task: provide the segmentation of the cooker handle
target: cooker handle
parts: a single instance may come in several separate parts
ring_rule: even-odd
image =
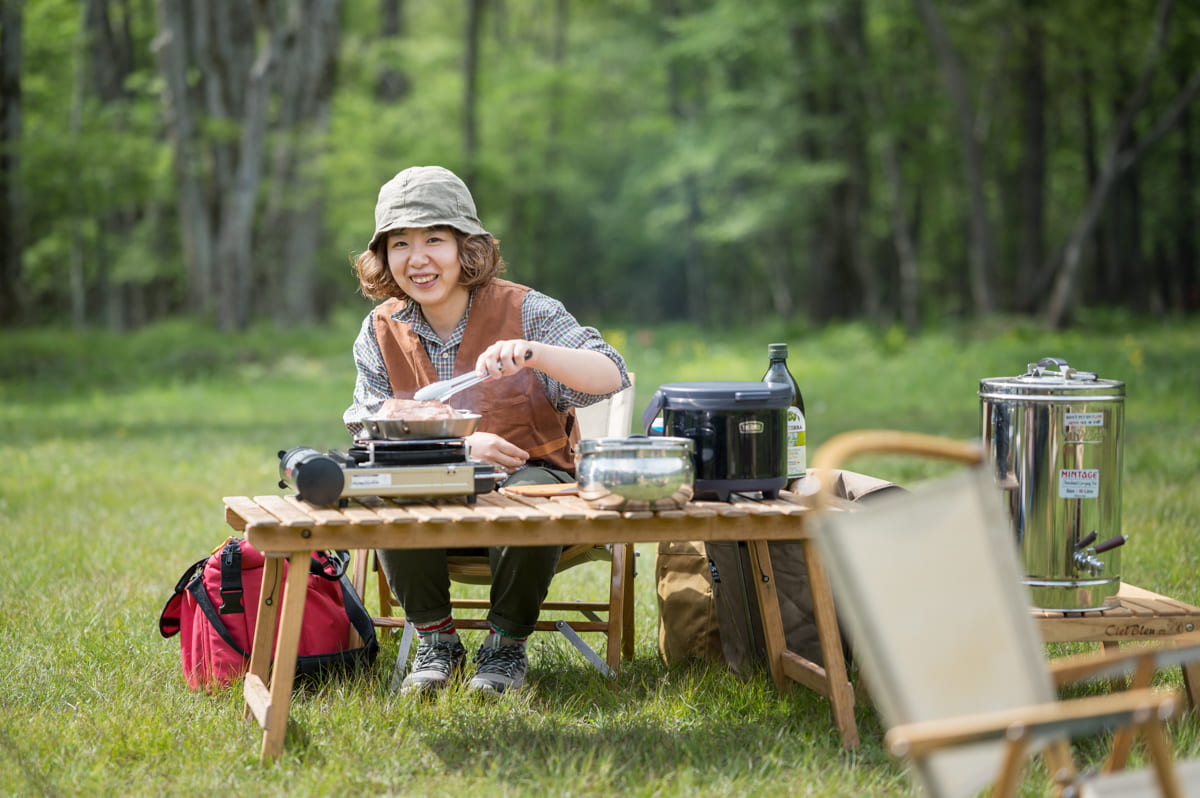
[[[643,429],[647,435],[650,431],[652,423],[662,409],[665,401],[665,394],[659,389],[652,397],[650,402],[644,412],[642,420]]]

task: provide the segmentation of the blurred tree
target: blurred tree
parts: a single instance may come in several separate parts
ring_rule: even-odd
[[[21,88],[23,0],[0,0],[0,325],[10,325],[20,320],[24,313],[23,256],[23,221],[22,188],[18,176],[22,130],[22,92]]]
[[[1106,145],[1097,181],[1091,188],[1085,208],[1075,222],[1057,263],[1055,282],[1044,311],[1044,319],[1051,327],[1062,327],[1072,313],[1077,280],[1082,263],[1082,250],[1084,243],[1091,235],[1116,179],[1128,170],[1178,122],[1184,111],[1200,91],[1200,67],[1196,68],[1147,133],[1135,140],[1130,139],[1134,118],[1144,108],[1155,71],[1163,59],[1163,50],[1169,28],[1173,0],[1160,0],[1155,17],[1152,36],[1135,89],[1117,120]]]
[[[977,137],[975,113],[969,95],[965,73],[959,57],[950,41],[941,17],[932,0],[915,0],[918,11],[927,29],[954,112],[962,161],[963,181],[969,199],[968,224],[969,235],[968,262],[973,310],[977,315],[985,315],[993,311],[992,282],[994,255],[991,225],[986,199],[986,188],[981,149]]]
[[[178,186],[180,214],[192,305],[202,311],[215,313],[220,329],[244,328],[265,286],[267,301],[274,301],[285,284],[279,317],[302,321],[316,317],[312,256],[319,231],[319,192],[308,188],[308,163],[327,120],[340,27],[339,0],[314,0],[287,4],[274,0],[248,4],[232,0],[195,4],[172,0],[159,0],[159,61]],[[266,153],[273,155],[267,187],[269,231],[275,242],[266,259],[255,258],[254,245]],[[277,141],[268,143],[267,134],[274,126],[282,132]]]

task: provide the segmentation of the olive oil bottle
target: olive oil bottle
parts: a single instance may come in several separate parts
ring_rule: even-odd
[[[769,366],[761,381],[767,383],[782,383],[790,386],[792,398],[787,411],[786,430],[787,476],[789,481],[805,477],[807,468],[805,407],[800,387],[788,368],[787,363],[788,347],[786,343],[770,343],[768,347]]]

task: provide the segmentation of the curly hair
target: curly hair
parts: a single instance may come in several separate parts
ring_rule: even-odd
[[[471,289],[484,285],[494,278],[504,273],[506,266],[499,252],[499,240],[490,235],[469,235],[449,226],[438,226],[438,230],[447,230],[453,233],[458,243],[460,274],[459,283]],[[379,237],[375,245],[352,259],[353,266],[358,277],[360,293],[371,299],[382,300],[393,297],[407,299],[407,295],[396,282],[387,263],[386,250],[387,235]]]

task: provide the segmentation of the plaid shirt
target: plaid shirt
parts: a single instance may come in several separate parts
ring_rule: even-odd
[[[522,306],[523,337],[527,340],[563,347],[600,351],[614,361],[620,370],[623,388],[630,385],[624,359],[602,337],[596,328],[581,326],[559,301],[532,289],[525,294]],[[393,393],[381,349],[375,335],[373,309],[365,318],[353,347],[357,376],[352,403],[342,416],[346,425],[353,435],[361,430],[361,419],[373,415]],[[473,291],[466,313],[448,340],[443,342],[430,326],[417,303],[408,303],[392,317],[410,325],[412,330],[419,336],[440,380],[452,378],[454,365],[474,297]],[[541,372],[535,371],[553,406],[563,413],[570,408],[588,406],[604,399],[611,394],[595,395],[574,391]]]

